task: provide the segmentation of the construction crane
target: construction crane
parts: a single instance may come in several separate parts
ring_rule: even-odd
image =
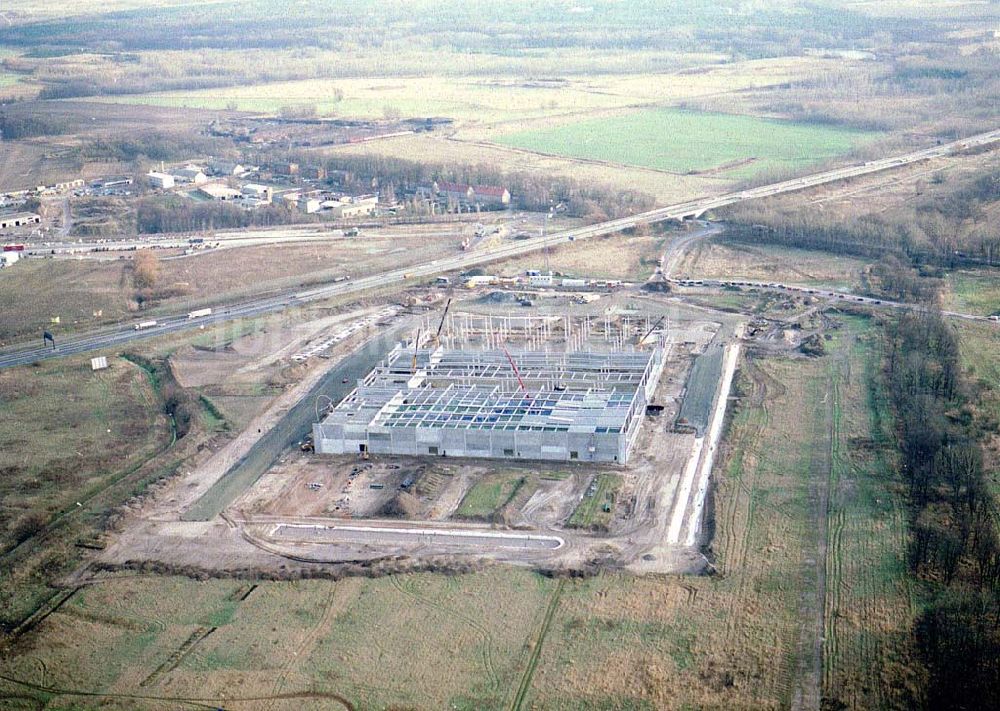
[[[440,338],[445,320],[452,302],[450,297],[447,302],[440,321],[436,332],[433,339],[433,345],[436,347],[439,343]]]
[[[412,358],[411,371],[411,375],[415,374],[417,365],[417,353],[420,343],[420,339],[421,329],[418,328],[417,334],[414,343],[414,350]]]
[[[501,348],[505,354],[517,379],[522,391],[527,392],[524,382],[511,355],[505,345],[501,344]]]
[[[646,340],[665,320],[667,316],[661,316],[659,320],[637,341],[637,345],[641,346],[645,345]]]

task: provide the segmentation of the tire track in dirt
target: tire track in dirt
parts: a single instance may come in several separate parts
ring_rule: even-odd
[[[105,699],[125,701],[155,701],[217,711],[221,708],[219,699],[206,697],[175,697],[154,695],[100,692],[49,686],[28,682],[12,677],[0,674],[0,680],[49,696],[67,696],[97,699]],[[264,696],[228,697],[226,701],[232,703],[246,703],[264,701],[303,699],[323,699],[336,702],[348,711],[356,711],[352,703],[338,694],[316,691],[306,691]],[[25,698],[25,696],[6,694],[0,698]]]
[[[264,707],[270,710],[280,698],[281,689],[287,681],[288,676],[313,650],[321,634],[327,631],[336,616],[343,611],[347,603],[356,597],[362,582],[357,578],[346,578],[334,583],[325,605],[323,613],[317,622],[283,664],[272,689],[273,696],[271,702]]]
[[[510,711],[521,711],[526,696],[530,689],[532,680],[540,657],[542,648],[561,598],[565,584],[565,579],[559,579],[545,612],[536,640],[520,683],[511,705]]]
[[[794,692],[791,698],[791,708],[795,711],[804,709],[819,710],[822,700],[824,669],[824,634],[827,622],[827,598],[830,528],[830,498],[835,442],[839,436],[840,391],[839,382],[844,371],[847,354],[842,351],[828,369],[827,395],[822,402],[822,419],[818,418],[814,426],[815,439],[809,469],[814,488],[817,538],[815,563],[816,582],[814,594],[804,593],[802,603],[802,620],[798,643],[798,657],[794,672]]]
[[[828,547],[826,553],[826,586],[822,593],[825,597],[821,643],[821,699],[832,688],[834,663],[839,657],[838,623],[841,606],[841,594],[844,580],[843,534],[846,523],[846,516],[841,487],[840,473],[843,463],[840,445],[842,434],[842,405],[841,380],[836,367],[831,375],[832,423],[830,434],[830,468],[828,486],[829,499],[827,509],[828,527]],[[848,359],[845,371],[839,373],[845,380],[845,384],[849,384],[850,371]]]
[[[500,692],[500,678],[493,656],[492,649],[495,643],[493,636],[486,627],[473,618],[435,601],[407,587],[402,581],[400,575],[390,575],[390,580],[396,589],[417,602],[446,615],[460,620],[479,634],[482,642],[482,657],[490,688],[496,692]]]

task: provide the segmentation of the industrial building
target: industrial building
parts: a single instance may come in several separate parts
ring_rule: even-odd
[[[647,350],[569,353],[448,350],[397,348],[313,428],[317,453],[364,453],[626,463],[665,363],[662,343]]]
[[[336,199],[323,201],[321,204],[322,208],[327,209],[334,217],[344,219],[373,216],[377,214],[378,208],[378,195],[366,195],[364,196],[343,196]]]
[[[41,224],[41,217],[35,213],[21,212],[10,214],[0,215],[0,229],[7,229],[27,226]]]
[[[432,191],[442,198],[460,205],[507,206],[511,203],[510,191],[501,186],[472,185],[439,181],[434,181]]]
[[[198,189],[199,193],[214,200],[223,201],[232,201],[242,198],[241,192],[223,185],[212,183],[202,184]]]
[[[241,191],[244,198],[248,200],[254,200],[260,203],[270,203],[272,198],[272,191],[270,187],[265,185],[250,183],[242,185]]]
[[[172,174],[176,181],[189,183],[193,183],[199,185],[208,181],[208,177],[199,166],[192,165],[188,165],[184,167],[176,170]]]
[[[157,189],[169,189],[175,187],[175,180],[172,175],[161,172],[151,171],[146,176],[150,186]]]

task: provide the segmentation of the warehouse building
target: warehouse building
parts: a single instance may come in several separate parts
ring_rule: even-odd
[[[242,198],[241,192],[227,186],[213,183],[202,184],[198,189],[198,192],[205,196],[214,200],[223,201],[232,201]]]
[[[315,451],[328,454],[361,453],[626,463],[665,362],[662,344],[646,351],[569,353],[485,351],[396,349],[314,428]]]
[[[175,180],[172,175],[155,171],[151,171],[146,176],[150,186],[156,189],[169,189],[175,187]]]

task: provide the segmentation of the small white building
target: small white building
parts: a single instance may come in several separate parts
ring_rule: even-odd
[[[177,181],[191,183],[198,185],[202,184],[208,181],[208,177],[200,167],[190,164],[173,172],[173,176]]]
[[[175,183],[175,179],[172,175],[160,172],[152,171],[146,176],[151,187],[158,189],[168,189],[174,187]]]
[[[16,251],[4,251],[0,253],[0,268],[8,267],[20,260],[20,253]]]
[[[528,276],[528,282],[530,286],[552,286],[554,282],[553,272],[544,273],[532,274]]]

